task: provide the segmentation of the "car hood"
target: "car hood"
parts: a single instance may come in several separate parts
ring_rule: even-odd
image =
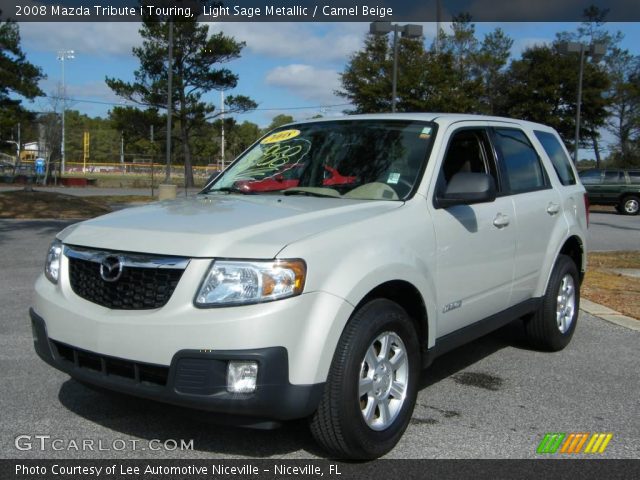
[[[123,251],[194,257],[272,258],[288,244],[329,229],[375,216],[402,206],[403,202],[385,201],[365,201],[294,196],[266,195],[234,195],[210,194],[175,200],[159,202],[145,206],[126,209],[73,225],[62,231],[58,236],[65,244]]]

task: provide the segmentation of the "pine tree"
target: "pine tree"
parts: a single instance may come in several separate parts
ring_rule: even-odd
[[[170,21],[173,25],[172,102],[184,162],[186,186],[193,186],[192,157],[190,138],[193,130],[220,114],[212,104],[205,101],[202,95],[213,90],[229,90],[236,87],[239,77],[221,65],[239,58],[244,44],[220,33],[209,36],[209,27],[205,24],[199,24],[196,18],[178,18],[162,21],[156,18],[146,17],[139,32],[144,40],[142,46],[133,48],[133,54],[139,59],[140,67],[134,73],[135,82],[129,83],[113,78],[106,78],[107,85],[118,95],[142,105],[157,109],[166,109],[168,78],[168,57]],[[246,96],[226,96],[227,113],[246,111],[256,107],[256,103]]]

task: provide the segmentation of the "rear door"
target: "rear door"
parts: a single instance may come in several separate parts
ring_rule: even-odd
[[[511,305],[533,298],[547,255],[556,253],[548,251],[551,245],[558,245],[552,239],[567,228],[562,211],[562,200],[558,191],[553,188],[548,173],[544,167],[539,153],[523,129],[512,127],[495,126],[492,130],[492,138],[497,152],[506,191],[513,202],[515,213],[516,239],[515,265]]]
[[[623,172],[619,170],[606,170],[604,173],[603,180],[599,188],[599,198],[604,203],[610,203],[614,204],[618,202],[620,198],[620,195],[624,189],[626,182],[626,180]]]
[[[513,272],[516,241],[516,231],[514,207],[510,198],[502,195],[501,182],[495,160],[495,154],[489,138],[486,121],[451,125],[444,134],[443,141],[444,149],[439,155],[440,161],[431,200],[431,216],[437,244],[436,273],[438,312],[438,338],[503,310],[509,305]],[[439,208],[433,202],[439,191],[443,191],[451,177],[458,172],[478,172],[492,174],[498,189],[498,197],[494,202]]]

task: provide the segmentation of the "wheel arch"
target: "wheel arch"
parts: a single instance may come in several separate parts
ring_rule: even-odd
[[[410,282],[403,280],[392,280],[383,283],[370,290],[360,301],[355,307],[354,312],[364,305],[372,300],[379,298],[384,298],[393,301],[402,307],[407,313],[414,324],[418,337],[423,365],[426,361],[426,354],[429,343],[429,317],[426,304],[422,295],[418,289]]]
[[[559,253],[567,256],[573,260],[579,273],[581,283],[584,278],[586,261],[585,263],[585,257],[586,253],[584,248],[584,244],[580,238],[576,235],[573,235],[566,240],[560,250]]]
[[[622,193],[619,198],[619,206],[622,211],[621,213],[629,215],[637,215],[637,212],[629,214],[626,210],[625,205],[628,200],[633,199],[640,200],[640,192],[628,191]]]
[[[586,271],[586,244],[579,231],[574,230],[562,243],[560,247],[556,247],[555,251],[548,252],[549,257],[545,258],[543,270],[541,273],[536,291],[535,296],[539,297],[543,296],[546,291],[548,285],[559,255],[567,255],[575,264],[579,274],[579,280],[581,284]]]

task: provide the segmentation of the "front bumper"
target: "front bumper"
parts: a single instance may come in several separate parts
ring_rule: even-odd
[[[289,364],[287,348],[275,347],[246,350],[218,350],[214,351],[192,350],[179,350],[173,357],[169,366],[145,363],[90,352],[49,338],[45,321],[31,309],[30,314],[36,353],[48,364],[68,374],[79,381],[118,392],[181,406],[226,414],[255,417],[272,420],[287,420],[306,417],[314,412],[318,405],[323,391],[324,384],[292,385],[289,381]],[[229,393],[226,388],[226,373],[228,360],[256,360],[259,366],[256,392],[249,394]]]

